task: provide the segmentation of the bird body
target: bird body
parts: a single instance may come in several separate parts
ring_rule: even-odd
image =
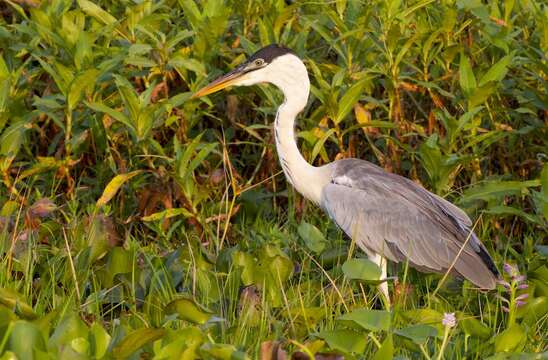
[[[199,91],[193,96],[203,96],[231,85],[246,86],[265,82],[275,85],[283,92],[285,99],[278,109],[274,126],[276,146],[282,168],[287,179],[299,193],[323,209],[336,224],[374,261],[382,267],[382,277],[386,277],[386,259],[396,262],[406,262],[421,271],[442,273],[448,271],[465,278],[482,289],[494,289],[499,272],[487,251],[472,230],[472,222],[461,209],[410,180],[396,174],[389,173],[374,164],[358,159],[343,159],[318,167],[313,166],[304,159],[297,146],[294,131],[296,117],[306,106],[310,90],[310,83],[305,65],[293,51],[277,45],[271,45],[258,51],[240,66]],[[384,282],[380,288],[388,298],[387,286]]]

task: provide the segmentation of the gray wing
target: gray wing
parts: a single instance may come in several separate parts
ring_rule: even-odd
[[[411,181],[398,175],[388,173],[373,164],[357,159],[345,159],[333,163],[333,171],[330,183],[323,187],[321,205],[333,220],[364,250],[380,254],[395,262],[409,261],[410,265],[422,271],[433,272],[445,272],[451,265],[471,232],[471,221],[463,211],[447,201],[433,194]],[[455,273],[466,278],[480,288],[492,289],[496,286],[497,269],[488,253],[473,232],[451,270]]]

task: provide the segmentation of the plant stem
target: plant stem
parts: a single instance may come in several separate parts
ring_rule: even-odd
[[[444,336],[443,339],[441,347],[437,357],[436,356],[436,360],[441,360],[446,346],[447,345],[447,341],[449,337],[450,330],[450,326],[445,326]]]

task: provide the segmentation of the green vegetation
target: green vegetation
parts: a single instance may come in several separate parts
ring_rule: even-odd
[[[282,0],[141,0],[5,0],[0,6],[0,359],[198,359],[338,359],[341,353],[347,359],[477,359],[542,358],[548,349],[548,233],[548,81],[548,6],[541,0],[481,0],[297,1],[289,6]],[[391,268],[392,311],[385,309],[374,286],[379,272],[327,217],[288,187],[277,163],[271,126],[281,95],[274,87],[238,88],[202,99],[190,99],[191,94],[213,77],[232,68],[259,47],[275,42],[287,45],[304,58],[311,76],[312,92],[309,106],[300,117],[298,135],[304,157],[318,165],[343,157],[360,157],[406,176],[461,206],[476,220],[476,228],[507,281],[496,290],[485,294],[451,278],[441,284],[442,275],[421,274],[405,266]]]

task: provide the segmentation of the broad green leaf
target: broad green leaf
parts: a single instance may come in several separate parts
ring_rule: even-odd
[[[526,340],[527,336],[525,329],[519,324],[515,324],[495,336],[494,340],[495,346],[495,352],[511,352],[521,351]]]
[[[120,95],[125,105],[126,110],[129,112],[131,121],[139,134],[138,124],[139,114],[141,110],[141,107],[139,99],[131,83],[125,78],[119,75],[115,75],[115,82],[117,86]]]
[[[172,209],[168,209],[145,216],[141,218],[144,221],[153,221],[167,219],[177,216],[182,215],[185,217],[192,217],[193,215],[187,209],[181,208],[170,208]]]
[[[57,325],[55,329],[48,342],[48,346],[53,347],[59,350],[63,347],[70,346],[73,339],[81,337],[87,338],[88,334],[88,328],[82,320],[76,313],[70,313],[65,315],[61,321]]]
[[[76,352],[82,355],[86,355],[88,353],[90,345],[88,340],[86,338],[82,337],[78,337],[78,338],[73,339],[70,344],[72,349]]]
[[[126,359],[135,352],[145,345],[161,338],[166,334],[166,329],[146,328],[141,328],[134,331],[129,334],[117,345],[112,349],[112,353],[114,358],[121,359]]]
[[[437,328],[428,325],[420,324],[418,325],[414,325],[406,327],[402,329],[396,330],[394,333],[400,336],[407,338],[411,340],[418,345],[425,344],[428,339],[432,337],[437,337]]]
[[[196,324],[204,324],[211,318],[212,314],[209,310],[205,309],[189,297],[181,297],[170,302],[165,308],[165,312],[168,314],[177,314],[179,318]]]
[[[548,314],[548,297],[544,296],[541,296],[530,299],[526,304],[526,305],[519,309],[517,315],[518,318],[523,318],[523,322],[531,326],[532,326],[539,321]]]
[[[119,274],[131,273],[133,271],[133,267],[134,257],[131,251],[127,250],[122,247],[114,247],[109,251],[108,256],[106,267],[109,276],[112,278],[116,275]]]
[[[111,340],[111,337],[106,331],[100,323],[94,322],[91,327],[89,336],[90,340],[90,348],[91,352],[95,357],[96,359],[100,359],[104,357],[106,353]]]
[[[477,184],[477,185],[465,191],[459,202],[468,202],[476,200],[482,200],[487,201],[504,196],[516,195],[526,190],[531,187],[535,187],[540,185],[540,180],[516,181],[498,181],[489,181]]]
[[[462,53],[460,59],[459,76],[459,80],[460,86],[465,96],[469,97],[473,92],[477,86],[475,77],[469,61],[467,57]]]
[[[234,345],[224,344],[218,344],[206,343],[200,347],[200,351],[204,356],[205,359],[228,360],[249,360],[251,359],[243,352],[237,349]]]
[[[132,134],[132,135],[136,136],[136,132],[137,132],[135,127],[132,123],[129,118],[122,113],[115,110],[107,106],[102,103],[96,102],[85,102],[85,104],[93,110],[105,113],[114,119],[122,123],[128,127]]]
[[[122,185],[130,179],[135,176],[141,173],[142,171],[139,170],[131,172],[117,175],[109,182],[105,188],[101,197],[97,200],[96,207],[99,208],[103,206],[109,202],[116,194]]]
[[[360,354],[364,352],[367,343],[365,334],[356,332],[351,330],[342,329],[338,330],[330,330],[332,331],[325,330],[319,333],[318,336],[326,341],[331,349],[335,350],[339,350],[348,353],[355,353]]]
[[[393,359],[394,351],[393,337],[392,334],[388,334],[386,338],[383,342],[381,346],[377,351],[372,359],[373,360],[389,360]]]
[[[486,212],[490,214],[501,215],[508,215],[519,216],[524,219],[542,226],[544,223],[541,217],[536,215],[527,213],[521,209],[510,206],[502,205],[497,206],[489,207]]]
[[[481,78],[479,82],[480,87],[484,85],[489,81],[493,81],[497,82],[502,80],[505,76],[508,70],[508,67],[512,61],[513,57],[512,55],[507,55],[501,59],[488,70]]]
[[[6,64],[2,55],[0,55],[0,80],[2,80],[10,77],[10,72]]]
[[[11,351],[16,355],[18,360],[32,360],[35,358],[33,352],[36,350],[46,351],[46,346],[44,336],[40,330],[35,324],[25,321],[17,321],[12,324],[11,333],[8,340],[7,349]]]
[[[79,102],[83,94],[86,89],[91,89],[95,84],[99,71],[95,69],[89,69],[76,77],[73,81],[70,87],[67,101],[69,110],[74,109],[75,105]]]
[[[22,295],[12,290],[4,288],[0,288],[0,304],[1,304],[13,310],[16,315],[23,317],[27,319],[35,319],[37,316],[31,306],[27,304],[27,303]]]
[[[106,25],[110,25],[116,23],[116,18],[96,4],[94,2],[86,0],[77,0],[79,7],[87,14]]]
[[[352,279],[364,281],[370,281],[375,282],[379,280],[381,275],[381,271],[380,267],[370,260],[363,258],[355,258],[347,260],[343,265],[342,269],[344,273],[347,278]]]
[[[443,318],[443,314],[436,310],[429,308],[425,308],[423,309],[416,309],[408,310],[402,313],[403,316],[410,321],[416,323],[437,325],[438,323],[440,326]]]
[[[24,140],[24,137],[27,130],[26,122],[22,121],[15,122],[6,129],[5,129],[0,138],[0,156],[15,157],[18,153]]]
[[[362,79],[350,87],[342,97],[339,102],[339,107],[335,119],[333,119],[336,124],[340,123],[348,114],[352,110],[354,105],[358,102],[359,99],[362,94],[362,91],[369,80],[367,79]]]
[[[489,338],[491,335],[491,329],[484,324],[480,321],[474,318],[466,318],[459,320],[459,324],[466,334],[475,337],[485,339]]]
[[[391,320],[391,316],[390,312],[386,311],[379,310],[361,309],[357,309],[340,317],[339,319],[344,320],[352,321],[356,323],[365,329],[371,331],[388,331],[390,327]]]
[[[168,64],[176,68],[180,71],[182,69],[186,69],[192,71],[198,75],[205,76],[206,72],[203,63],[195,59],[185,58],[181,56],[175,56],[169,60]]]
[[[313,225],[306,222],[302,221],[298,228],[298,232],[300,236],[305,242],[306,246],[311,250],[317,254],[321,253],[324,249],[326,245],[327,241],[322,233],[318,228]]]
[[[335,133],[335,129],[329,129],[329,130],[325,132],[322,136],[315,144],[311,155],[310,162],[314,162],[314,161],[316,157],[324,148],[325,141],[332,135]]]

